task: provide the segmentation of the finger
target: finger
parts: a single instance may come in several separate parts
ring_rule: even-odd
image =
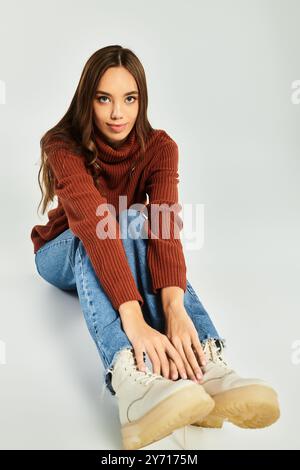
[[[170,341],[168,341],[167,346],[167,352],[169,356],[175,363],[180,375],[183,379],[187,379],[187,375],[188,376],[184,361],[178,350],[173,345]]]
[[[169,378],[169,362],[164,349],[160,346],[156,346],[156,351],[159,357],[161,365],[162,372],[161,376],[162,374],[165,378]]]
[[[141,371],[145,372],[146,370],[145,364],[144,362],[144,358],[143,353],[144,355],[144,348],[139,345],[133,345],[135,355],[137,366],[137,368]]]
[[[176,348],[176,349],[181,357],[184,364],[184,365],[186,372],[188,378],[196,382],[197,382],[197,379],[193,372],[193,371],[189,363],[182,345],[182,343],[180,339],[176,340],[174,340],[174,344]]]
[[[193,339],[193,343],[192,346],[194,347],[198,360],[199,364],[203,366],[203,368],[206,364],[206,359],[205,354],[203,350],[202,346],[199,340],[198,336],[197,336]]]
[[[176,366],[173,360],[171,359],[169,359],[169,363],[170,377],[171,380],[177,380],[178,378],[178,371]]]
[[[183,340],[183,345],[184,351],[190,365],[193,370],[194,375],[196,376],[197,380],[201,380],[203,376],[203,374],[192,348],[191,341],[190,337],[187,338]]]
[[[147,353],[152,364],[152,372],[156,374],[160,375],[160,360],[154,347],[152,345],[147,347]]]

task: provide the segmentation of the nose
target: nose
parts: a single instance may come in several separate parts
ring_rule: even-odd
[[[116,102],[115,102],[113,106],[112,115],[112,119],[120,119],[122,117],[121,104]]]

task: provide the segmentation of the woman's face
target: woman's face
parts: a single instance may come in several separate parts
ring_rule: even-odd
[[[132,129],[135,123],[138,113],[139,103],[138,88],[135,79],[125,67],[121,66],[119,67],[111,67],[104,73],[99,82],[93,104],[94,117],[95,123],[98,129],[109,142],[112,146],[117,147],[125,140]],[[113,128],[110,124],[121,125],[125,125],[119,128]]]

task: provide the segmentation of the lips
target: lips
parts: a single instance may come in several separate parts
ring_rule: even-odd
[[[120,132],[125,129],[125,128],[127,124],[126,122],[125,124],[119,125],[112,124],[108,124],[108,125],[110,128],[112,130],[116,132]]]

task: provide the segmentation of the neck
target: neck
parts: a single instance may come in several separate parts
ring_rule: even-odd
[[[95,133],[96,144],[97,144],[100,156],[100,160],[112,163],[119,161],[123,161],[127,159],[131,159],[136,153],[139,149],[139,144],[137,140],[135,127],[133,128],[126,138],[121,140],[117,142],[113,142],[105,136],[103,134],[98,128]]]
[[[101,130],[97,128],[96,132],[102,141],[106,143],[110,146],[115,149],[117,149],[122,146],[123,143],[127,140],[129,136],[127,136],[123,139],[119,141],[116,141],[111,139],[104,134]]]

